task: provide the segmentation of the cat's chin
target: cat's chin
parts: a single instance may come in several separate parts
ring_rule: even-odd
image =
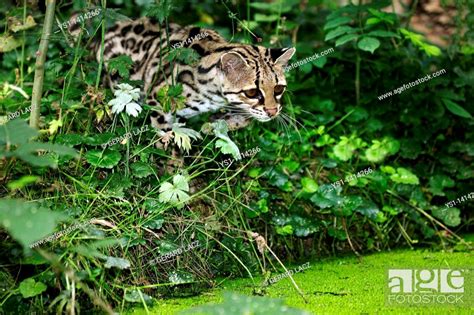
[[[256,117],[254,118],[260,122],[267,122],[273,119],[274,117],[273,118],[267,117],[260,117],[258,118]]]

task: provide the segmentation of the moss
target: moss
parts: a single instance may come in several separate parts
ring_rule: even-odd
[[[288,306],[303,309],[315,314],[444,314],[472,314],[474,308],[434,307],[404,308],[385,307],[384,290],[386,286],[386,276],[388,268],[417,268],[463,267],[472,266],[472,254],[467,252],[435,252],[424,250],[404,250],[372,254],[361,258],[349,257],[326,259],[311,262],[310,267],[303,272],[294,274],[294,278],[300,288],[304,291],[309,303],[306,305],[293,286],[289,278],[285,278],[277,282],[267,289],[267,296],[284,300]],[[160,300],[156,306],[149,312],[153,314],[175,314],[181,310],[188,309],[194,306],[210,303],[218,303],[222,301],[222,295],[224,291],[234,291],[248,295],[252,294],[253,287],[251,279],[225,280],[219,287],[196,297],[181,299],[170,299]],[[133,314],[144,314],[143,310],[135,309]],[[263,279],[255,278],[256,283],[260,284]]]

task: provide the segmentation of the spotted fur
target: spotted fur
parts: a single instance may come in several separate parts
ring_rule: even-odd
[[[189,118],[207,112],[225,111],[222,117],[228,122],[230,130],[245,127],[252,118],[261,121],[269,121],[278,115],[281,109],[281,99],[286,86],[285,74],[283,70],[294,53],[295,48],[269,49],[260,46],[230,43],[213,30],[190,26],[182,27],[176,24],[169,24],[168,35],[161,26],[145,18],[132,22],[118,23],[106,33],[104,43],[104,61],[122,55],[129,55],[134,63],[131,73],[131,80],[143,80],[146,93],[146,104],[158,107],[151,114],[152,125],[165,131],[170,129],[171,123]],[[155,94],[165,85],[171,85],[180,82],[183,86],[183,95],[186,99],[184,108],[176,111],[175,115],[162,112]],[[192,48],[200,57],[197,64],[189,65],[176,61],[171,64],[166,57],[173,48],[179,46]],[[100,47],[96,47],[96,59],[100,59]],[[114,83],[116,78],[112,76],[110,82]]]

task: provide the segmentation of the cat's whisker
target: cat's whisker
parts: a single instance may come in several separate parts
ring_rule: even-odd
[[[288,124],[292,126],[297,133],[300,139],[301,142],[302,140],[302,138],[298,128],[295,122],[298,122],[294,119],[293,119],[286,114],[285,113],[281,113],[282,117],[287,120]],[[302,127],[306,130],[306,128]]]
[[[282,116],[278,116],[276,120],[277,120],[277,122],[281,125],[283,129],[283,133],[285,134],[288,140],[290,140],[288,127],[283,117]]]

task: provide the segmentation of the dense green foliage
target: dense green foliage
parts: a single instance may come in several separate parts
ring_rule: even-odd
[[[0,9],[4,33],[0,40],[2,54],[0,105],[4,114],[0,132],[1,181],[0,222],[2,229],[1,308],[21,313],[31,308],[59,311],[111,306],[124,309],[130,303],[152,304],[152,297],[194,294],[213,284],[213,277],[266,275],[280,267],[278,258],[289,263],[309,257],[352,251],[358,253],[417,244],[448,248],[459,240],[456,234],[472,227],[472,202],[465,196],[474,191],[474,114],[473,5],[457,2],[456,34],[448,48],[438,48],[410,29],[408,17],[382,11],[391,1],[336,7],[332,1],[239,3],[206,1],[159,2],[114,0],[95,17],[88,20],[77,41],[54,25],[47,56],[39,132],[26,126],[32,91],[35,57],[45,13],[36,7],[7,5]],[[152,16],[165,23],[194,24],[215,29],[230,41],[259,44],[268,47],[297,47],[292,63],[333,47],[333,52],[287,71],[288,91],[285,95],[284,115],[275,123],[254,123],[248,128],[231,133],[219,122],[209,126],[205,116],[174,128],[170,142],[179,145],[187,155],[181,170],[160,176],[159,161],[170,159],[169,153],[153,145],[161,135],[147,126],[151,108],[145,105],[138,117],[112,114],[108,103],[115,98],[111,90],[101,85],[104,66],[91,59],[86,45],[117,19]],[[172,111],[184,105],[179,84],[160,90],[158,97],[166,109]],[[74,5],[59,3],[56,10],[59,21],[66,21],[74,11],[87,12],[98,7],[86,1],[74,1]],[[119,56],[108,65],[131,85],[139,88],[140,82],[129,82],[130,59]],[[445,73],[395,95],[380,100],[379,96],[444,68]],[[172,51],[170,58],[195,62],[195,54],[184,47]],[[32,249],[29,244],[82,223]],[[200,180],[207,184],[196,194],[191,194],[190,183]],[[164,264],[152,261],[173,251],[180,253]],[[189,249],[189,244],[198,241],[199,246]],[[445,204],[458,199],[455,207]]]

